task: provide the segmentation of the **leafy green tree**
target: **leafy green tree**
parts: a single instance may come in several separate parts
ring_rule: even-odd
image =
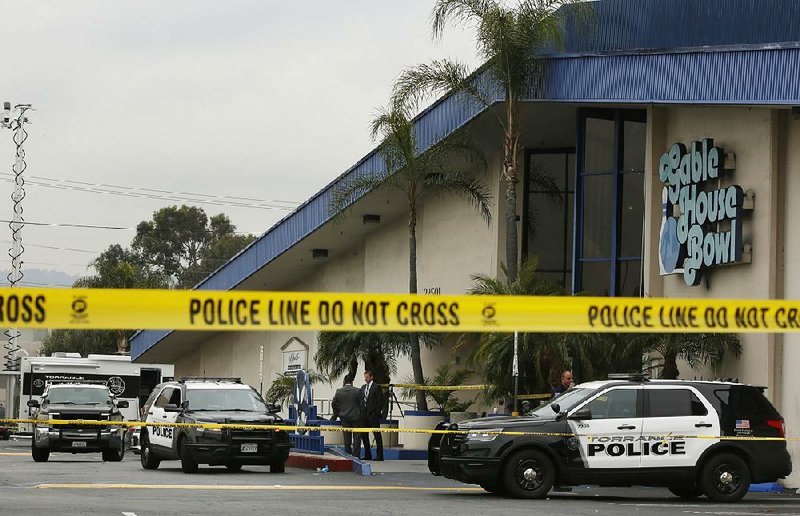
[[[508,279],[513,283],[516,279],[518,269],[517,186],[519,181],[518,160],[520,149],[519,107],[525,93],[540,77],[541,64],[533,51],[547,44],[559,44],[562,38],[567,12],[583,14],[587,9],[579,0],[521,0],[511,8],[503,0],[437,0],[432,11],[432,31],[435,39],[441,38],[448,23],[475,29],[478,55],[485,63],[490,77],[504,92],[504,102],[498,107],[484,85],[477,84],[466,65],[450,60],[436,60],[404,70],[395,85],[393,103],[418,106],[423,99],[432,93],[458,92],[483,105],[493,114],[503,130],[503,178],[505,189],[506,253]],[[573,6],[570,10],[560,9],[565,6]],[[578,20],[587,18],[581,14]]]
[[[148,259],[148,263],[160,273],[174,281],[177,288],[190,288],[255,239],[252,235],[236,235],[234,226],[226,214],[219,214],[209,218],[202,208],[184,205],[179,208],[175,206],[165,207],[153,213],[152,220],[140,222],[137,226],[137,232],[132,244],[133,250]]]
[[[424,200],[430,197],[454,195],[463,199],[476,208],[487,222],[491,219],[491,195],[487,187],[474,176],[474,168],[485,169],[485,161],[480,150],[466,141],[450,139],[422,154],[417,155],[417,140],[407,108],[397,104],[381,111],[371,124],[372,138],[382,140],[379,149],[385,161],[385,171],[362,176],[348,181],[335,192],[332,208],[335,212],[344,212],[356,194],[375,190],[395,193],[402,196],[407,206],[409,241],[409,293],[417,293],[417,245],[416,232],[418,211]],[[409,350],[415,382],[422,383],[424,379],[419,335],[412,332],[409,336]],[[427,401],[424,393],[417,393],[417,403],[419,410],[427,410]]]
[[[142,288],[165,288],[167,284],[165,277],[149,268],[141,256],[114,243],[91,263],[97,274],[78,279],[73,286],[77,288],[112,288],[119,289]],[[128,350],[129,337],[135,332],[128,330],[119,329],[95,334],[93,342],[97,343],[97,339],[112,337],[116,342],[116,352],[122,353]],[[93,353],[108,352],[109,345],[103,343],[98,346],[98,350]],[[65,346],[74,339],[75,335],[67,333],[68,338],[61,345]],[[65,338],[58,334],[57,339]]]
[[[114,331],[102,330],[53,330],[43,341],[38,353],[44,356],[48,356],[57,352],[75,352],[80,353],[84,357],[91,353],[98,354],[114,354],[118,349],[118,341]]]

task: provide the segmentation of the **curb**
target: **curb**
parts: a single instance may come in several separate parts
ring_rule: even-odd
[[[330,472],[349,472],[354,470],[353,462],[351,459],[331,454],[321,455],[316,455],[291,452],[289,458],[286,463],[286,466],[296,468],[316,470],[327,465]]]

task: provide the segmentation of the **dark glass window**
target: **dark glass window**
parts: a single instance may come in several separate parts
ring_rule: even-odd
[[[523,221],[524,235],[521,242],[523,257],[538,256],[538,272],[541,277],[570,288],[572,283],[574,203],[575,152],[572,148],[532,150],[526,153],[525,162],[523,209]]]
[[[692,391],[685,389],[655,389],[648,390],[649,400],[649,417],[674,417],[703,416],[708,414],[707,409],[699,399]]]
[[[173,396],[174,388],[169,387],[164,389],[157,399],[154,405],[157,407],[162,408],[170,402],[170,398]]]
[[[576,193],[576,225],[573,291],[602,296],[641,296],[643,284],[641,261],[643,253],[644,189],[644,177],[646,142],[646,112],[639,110],[587,110],[580,111],[579,126]]]
[[[583,408],[591,411],[592,419],[628,418],[637,416],[637,397],[638,389],[615,389],[603,393],[599,396],[590,402]]]

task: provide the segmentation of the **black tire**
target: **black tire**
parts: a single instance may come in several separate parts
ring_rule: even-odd
[[[31,449],[32,453],[32,457],[35,462],[47,462],[50,454],[50,450],[46,448],[42,449],[37,447],[32,442]]]
[[[142,433],[140,436],[140,460],[143,468],[149,470],[154,470],[159,467],[161,460],[156,456],[151,447],[147,438],[146,434]]]
[[[198,463],[191,454],[191,450],[186,444],[186,439],[184,438],[179,441],[179,453],[181,464],[181,468],[183,472],[189,474],[198,472]]]
[[[550,459],[542,452],[532,449],[519,451],[511,456],[505,463],[503,467],[503,475],[505,491],[512,497],[534,499],[545,497],[552,487],[555,481],[555,469]]]
[[[124,456],[124,449],[120,450],[116,449],[110,449],[102,451],[102,460],[108,462],[119,462],[123,460]]]
[[[230,463],[225,465],[228,470],[231,471],[240,471],[242,468],[242,464],[232,463]]]
[[[500,496],[505,494],[505,489],[502,483],[497,484],[493,483],[486,483],[484,484],[480,484],[480,487],[486,491],[491,494]]]
[[[715,502],[729,503],[738,501],[747,494],[751,480],[751,474],[747,463],[736,455],[728,453],[721,453],[710,458],[703,467],[699,479],[699,486],[709,499]]]
[[[284,462],[281,462],[277,463],[272,463],[270,466],[270,473],[284,473],[285,471],[285,464]]]
[[[683,485],[679,486],[673,486],[668,488],[671,493],[680,498],[686,500],[692,500],[698,498],[703,495],[703,491],[699,486],[693,485]]]

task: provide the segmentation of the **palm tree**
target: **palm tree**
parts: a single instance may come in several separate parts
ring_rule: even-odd
[[[549,333],[520,333],[519,338],[519,384],[521,392],[537,393],[545,389],[550,391],[550,378],[568,365],[571,357],[578,356],[585,361],[589,361],[588,349],[573,345],[563,334]],[[469,363],[480,369],[485,383],[489,386],[487,394],[490,399],[503,399],[513,394],[513,379],[511,375],[513,358],[513,333],[482,333],[478,338],[477,344],[470,354]],[[563,289],[560,285],[542,278],[536,274],[539,259],[532,257],[522,262],[517,279],[511,281],[507,278],[502,280],[479,274],[471,276],[474,284],[468,293],[475,295],[501,295],[534,296],[564,295]],[[466,335],[461,339],[460,346],[470,340],[470,336]]]
[[[372,370],[377,383],[382,384],[390,383],[391,376],[396,370],[396,357],[405,351],[407,343],[402,334],[367,332],[320,332],[318,340],[318,349],[314,359],[318,367],[331,378],[336,378],[346,374],[356,377],[359,361],[363,362],[366,369]]]
[[[417,106],[427,96],[433,93],[459,92],[487,107],[496,117],[504,132],[503,152],[504,160],[502,177],[505,182],[506,255],[507,275],[511,283],[516,280],[518,267],[517,196],[516,190],[519,179],[518,163],[520,131],[518,117],[519,106],[524,94],[538,79],[540,72],[540,62],[533,52],[547,43],[560,43],[565,23],[564,17],[568,11],[581,13],[587,9],[576,0],[522,0],[514,7],[507,7],[502,0],[437,0],[432,13],[432,32],[435,39],[441,38],[447,24],[451,22],[466,28],[476,27],[479,58],[486,62],[486,70],[497,87],[502,87],[504,99],[501,109],[495,106],[494,95],[487,92],[487,86],[478,83],[465,65],[451,60],[436,60],[404,70],[395,85],[393,103]],[[574,4],[575,9],[565,10],[560,8]]]
[[[717,371],[727,357],[739,358],[742,353],[742,346],[736,335],[730,334],[702,333],[663,333],[641,334],[610,334],[591,334],[571,336],[579,347],[586,347],[594,352],[594,372],[613,372],[622,373],[635,371],[660,371],[659,378],[668,379],[675,379],[679,376],[678,359],[684,360],[694,371],[709,365],[712,371]]]
[[[676,334],[663,333],[644,335],[640,337],[644,352],[655,356],[655,360],[649,365],[650,369],[661,368],[660,378],[671,379],[677,379],[679,372],[677,362],[678,358],[686,361],[690,368],[696,370],[708,365],[714,371],[719,369],[726,357],[731,356],[738,359],[742,353],[742,345],[735,334],[698,333]]]
[[[481,151],[468,142],[452,138],[421,154],[417,153],[417,141],[412,121],[406,108],[401,103],[381,111],[371,124],[372,138],[381,140],[380,149],[385,162],[385,171],[354,178],[342,185],[335,193],[332,207],[337,212],[341,212],[347,208],[358,193],[381,190],[402,195],[407,205],[409,240],[409,293],[417,294],[417,250],[416,231],[418,210],[425,199],[433,195],[454,195],[462,198],[476,208],[487,222],[491,220],[491,195],[487,187],[468,170],[452,171],[452,158],[459,158],[458,162],[486,167]],[[409,336],[409,350],[415,382],[424,382],[419,335],[412,332]],[[427,410],[427,402],[424,393],[419,392],[416,399],[419,410]]]

